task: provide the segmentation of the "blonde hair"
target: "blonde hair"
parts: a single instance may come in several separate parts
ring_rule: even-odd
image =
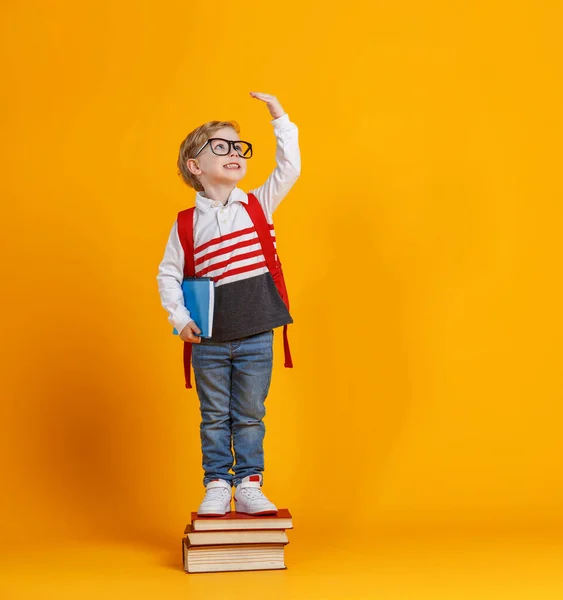
[[[207,141],[211,137],[219,130],[225,127],[230,127],[234,129],[238,135],[240,128],[236,121],[211,121],[200,126],[187,135],[180,146],[177,164],[179,172],[178,173],[187,185],[199,192],[205,191],[203,187],[195,175],[188,169],[187,164],[188,159],[193,158],[196,153]]]

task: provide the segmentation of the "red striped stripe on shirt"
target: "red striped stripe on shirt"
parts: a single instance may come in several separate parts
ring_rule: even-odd
[[[236,231],[226,235],[217,237],[202,244],[201,244],[194,249],[194,253],[196,255],[210,247],[217,244],[221,244],[225,242],[229,241],[248,234],[256,233],[256,230],[254,226],[248,228]],[[274,230],[274,225],[269,223],[269,228],[271,232]]]
[[[239,262],[247,259],[262,256],[263,258],[263,253],[261,249],[254,251],[237,255],[226,260],[222,262],[217,262],[197,272],[198,276],[203,277],[209,272],[228,267],[230,263]],[[249,266],[255,267],[255,264]],[[232,274],[232,270],[228,272]]]
[[[218,245],[231,241],[235,241],[234,243],[207,252],[196,258],[194,267],[195,266],[198,277],[203,277],[208,273],[222,269],[227,270],[230,265],[251,258],[263,257],[263,253],[261,248],[247,252],[239,253],[229,257],[225,260],[219,260],[222,256],[250,246],[255,246],[261,243],[254,227],[250,227],[226,235],[218,237],[197,247],[196,254]],[[236,239],[248,235],[254,234],[251,239],[237,242]],[[270,231],[275,246],[276,240],[274,230],[274,226],[270,224]],[[260,268],[256,262],[251,265],[246,265],[243,269],[256,268]],[[236,274],[234,270],[229,269],[227,274],[232,275]],[[219,275],[212,278],[216,280],[222,277]],[[205,263],[207,263],[205,267],[201,267]]]
[[[265,260],[258,263],[256,263],[242,267],[237,268],[235,269],[231,269],[218,276],[214,276],[213,279],[215,282],[219,281],[224,278],[233,276],[266,267],[266,263]]]
[[[221,257],[246,247],[255,246],[260,243],[255,228],[251,227],[216,238],[198,246],[195,253],[205,252],[195,260],[196,274],[202,278],[212,272],[220,271],[212,277],[216,281],[229,277],[255,270],[263,269],[265,261],[261,247],[258,249],[229,256],[226,260],[220,260]],[[259,259],[250,264],[231,269],[231,265],[253,258]],[[251,239],[236,242],[236,238],[254,234]],[[276,239],[273,225],[269,224],[270,231],[275,245]],[[235,242],[218,248],[216,247],[231,241]],[[212,248],[212,251],[204,252]],[[201,266],[206,262],[206,266]]]
[[[213,259],[225,254],[245,247],[254,245],[259,243],[258,237],[253,237],[253,238],[229,245],[214,251],[201,256],[195,260],[195,265],[196,267],[202,263]]]

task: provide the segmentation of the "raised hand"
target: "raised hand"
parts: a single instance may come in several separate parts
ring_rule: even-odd
[[[251,96],[266,103],[269,111],[273,119],[277,119],[285,114],[284,110],[280,103],[275,96],[267,94],[255,92],[250,92]]]

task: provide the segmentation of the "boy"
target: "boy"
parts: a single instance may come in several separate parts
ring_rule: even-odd
[[[197,513],[204,516],[221,516],[230,511],[233,486],[236,511],[254,515],[275,513],[278,509],[262,492],[264,461],[263,451],[265,403],[271,380],[273,329],[293,322],[286,305],[276,286],[247,206],[256,199],[264,213],[275,244],[272,214],[300,175],[300,157],[297,129],[274,96],[252,92],[251,97],[267,103],[277,141],[276,167],[263,185],[247,194],[236,186],[246,173],[247,161],[252,155],[252,145],[239,137],[239,128],[236,122],[212,121],[192,131],[181,144],[178,161],[179,171],[186,184],[197,191],[193,221],[193,237],[195,276],[213,278],[215,290],[214,320],[212,339],[198,337],[201,332],[184,305],[181,284],[184,274],[185,253],[178,234],[178,219],[173,225],[157,278],[162,304],[169,314],[168,321],[177,329],[183,341],[192,344],[192,360],[202,420],[200,427],[205,494]]]

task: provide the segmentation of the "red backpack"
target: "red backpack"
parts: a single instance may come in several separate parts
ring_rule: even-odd
[[[289,300],[280,261],[277,255],[267,219],[259,202],[253,194],[248,194],[248,204],[243,204],[249,215],[257,232],[258,236],[268,269],[272,276],[277,289],[288,310],[289,310]],[[185,255],[184,270],[184,277],[195,277],[193,224],[195,207],[178,212],[178,235]],[[183,354],[184,362],[185,388],[192,388],[190,366],[191,368],[192,342],[184,342],[184,350]],[[285,367],[289,368],[293,367],[289,344],[286,324],[283,329],[284,343]]]

